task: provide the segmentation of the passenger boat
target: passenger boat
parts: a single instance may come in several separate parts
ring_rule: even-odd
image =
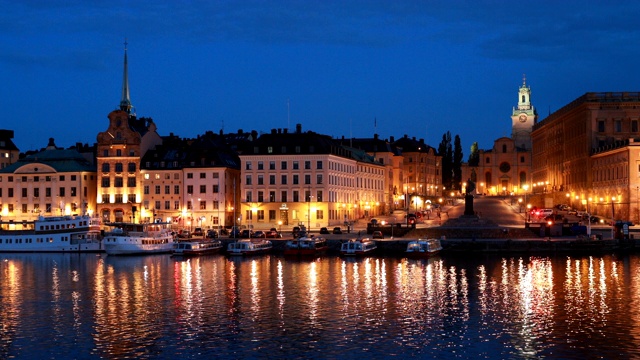
[[[420,239],[418,240],[409,242],[405,253],[408,257],[417,258],[427,258],[431,256],[435,255],[441,251],[442,247],[439,239]]]
[[[102,245],[100,229],[100,219],[84,215],[70,215],[66,216],[55,216],[49,217],[39,216],[35,221],[12,222],[0,222],[0,252],[100,252],[104,250]]]
[[[229,243],[227,249],[228,254],[232,256],[253,255],[268,253],[272,249],[272,245],[271,241],[263,239],[253,238],[251,239],[240,239],[234,242]]]
[[[217,239],[200,239],[202,240],[181,241],[174,243],[173,251],[172,252],[174,256],[189,256],[204,255],[218,253],[222,249],[223,245],[221,241]]]
[[[296,239],[288,240],[285,245],[284,255],[292,255],[311,256],[318,255],[324,253],[328,249],[328,245],[326,239],[321,237],[309,236],[305,235]]]
[[[127,223],[120,222],[106,224],[113,229],[105,233],[103,241],[105,251],[109,255],[131,255],[140,254],[169,253],[173,250],[174,238],[171,232],[169,223]]]
[[[377,249],[376,243],[368,238],[358,238],[356,239],[352,239],[348,241],[341,244],[341,248],[340,253],[344,256],[362,256],[367,255],[373,252]]]

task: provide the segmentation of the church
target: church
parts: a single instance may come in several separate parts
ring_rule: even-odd
[[[532,145],[531,132],[538,119],[537,111],[531,103],[531,88],[527,85],[525,76],[518,90],[518,105],[512,109],[511,118],[511,124],[512,128],[511,137],[502,137],[495,140],[492,149],[478,150],[478,160],[477,164],[462,163],[462,181],[470,180],[474,182],[476,187],[476,193],[490,195],[523,195],[531,192]]]

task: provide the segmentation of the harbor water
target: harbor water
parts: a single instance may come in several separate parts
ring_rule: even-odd
[[[640,256],[636,254],[523,256],[478,255],[466,256],[443,255],[425,260],[411,260],[400,257],[378,257],[348,259],[332,256],[309,259],[292,259],[272,254],[253,258],[230,258],[218,255],[181,259],[164,255],[117,257],[101,254],[0,254],[0,358],[30,359],[35,358],[64,359],[215,358],[242,359],[250,358],[317,359],[405,358],[409,357],[443,359],[640,358]]]

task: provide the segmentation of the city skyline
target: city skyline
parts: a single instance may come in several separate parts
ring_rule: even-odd
[[[34,3],[12,4],[2,1],[6,10],[0,17],[0,43],[0,74],[5,84],[3,128],[15,130],[14,141],[21,151],[44,148],[51,136],[61,148],[80,142],[94,144],[97,134],[108,126],[107,115],[120,104],[125,40],[128,44],[129,82],[132,103],[139,117],[153,117],[160,134],[194,137],[205,132],[268,131],[273,128],[294,128],[300,122],[304,129],[336,137],[370,138],[377,132],[381,138],[414,136],[437,148],[446,131],[461,137],[465,162],[472,142],[477,141],[482,149],[490,148],[496,138],[511,135],[511,108],[517,105],[517,93],[524,73],[532,90],[532,104],[537,108],[540,120],[586,92],[640,91],[640,77],[633,66],[638,50],[630,46],[640,31],[634,27],[640,5],[633,3],[578,2],[542,3],[529,9],[480,2],[471,7],[460,1],[449,4],[345,2],[191,2],[189,8],[178,4],[132,3],[120,2],[106,9],[98,2],[82,2],[59,5]]]

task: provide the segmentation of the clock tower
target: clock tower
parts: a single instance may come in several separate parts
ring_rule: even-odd
[[[518,106],[513,108],[511,117],[512,119],[512,133],[511,137],[514,141],[516,147],[528,150],[531,150],[531,134],[533,125],[537,122],[538,117],[537,112],[531,104],[531,89],[526,83],[526,78],[523,74],[523,83],[520,87],[518,93]]]

